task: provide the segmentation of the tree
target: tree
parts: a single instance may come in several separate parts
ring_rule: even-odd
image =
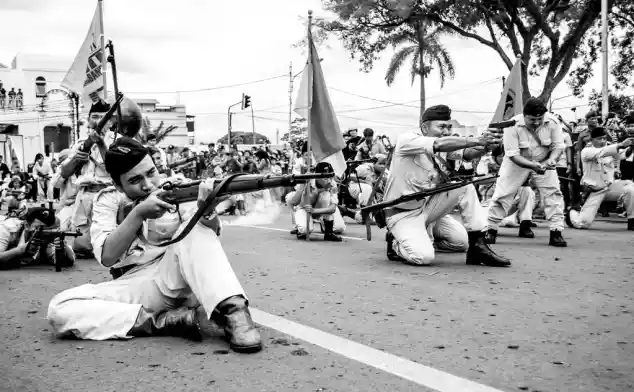
[[[269,139],[264,135],[258,133],[237,131],[231,131],[231,144],[270,144]],[[216,143],[221,144],[227,144],[227,140],[228,136],[224,134],[224,136],[218,139]]]
[[[426,105],[425,79],[434,68],[439,74],[441,87],[443,87],[446,77],[454,78],[455,74],[455,69],[449,53],[439,40],[441,30],[435,29],[430,33],[426,33],[426,23],[422,21],[414,26],[409,26],[399,29],[399,33],[390,36],[391,43],[394,48],[401,47],[394,54],[386,72],[385,80],[388,86],[392,85],[397,74],[407,59],[411,58],[410,76],[413,84],[418,75],[420,80],[420,120],[421,125]]]
[[[137,136],[137,137],[143,144],[147,144],[147,137],[151,134],[155,135],[157,144],[164,140],[166,136],[178,128],[179,127],[175,125],[171,125],[164,129],[164,121],[161,121],[158,127],[153,130],[151,122],[148,117],[144,117],[142,121],[142,125],[141,130]]]
[[[610,42],[613,50],[608,54],[611,62],[610,72],[613,77],[613,88],[618,91],[628,87],[634,78],[634,25],[634,3],[625,1],[618,1],[610,10],[608,17],[608,27]],[[583,95],[583,87],[590,78],[594,76],[593,69],[600,61],[602,26],[597,22],[590,30],[586,38],[580,44],[579,51],[583,53],[581,65],[572,71],[568,83],[575,95],[579,96]]]
[[[580,68],[591,55],[581,44],[592,28],[597,26],[601,10],[601,0],[578,0],[574,2],[567,0],[324,0],[326,9],[338,14],[338,21],[317,21],[316,26],[340,38],[353,58],[358,57],[363,69],[367,71],[386,47],[390,36],[398,27],[426,19],[455,32],[460,36],[473,40],[495,51],[510,71],[516,57],[522,58],[522,79],[525,98],[529,98],[528,77],[546,73],[539,98],[545,101],[549,99],[553,91],[569,73],[575,61],[581,62]],[[609,8],[620,7],[632,0],[609,0]],[[509,48],[512,54],[506,53]]]
[[[618,94],[614,94],[610,93],[608,96],[608,102],[609,112],[613,112],[622,118],[623,117],[630,112],[634,110],[634,100],[631,96]],[[589,105],[592,107],[597,109],[600,114],[602,111],[602,93],[593,89],[589,96]]]
[[[297,142],[298,140],[302,140],[306,139],[307,121],[302,118],[295,118],[291,123],[291,131],[286,133],[279,139],[286,142]]]

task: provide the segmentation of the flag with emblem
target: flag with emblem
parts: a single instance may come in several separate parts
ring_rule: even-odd
[[[509,76],[504,85],[503,92],[492,120],[492,123],[504,121],[508,120],[517,115],[522,113],[523,109],[523,92],[521,72],[522,60],[518,57],[511,71]]]
[[[346,171],[346,163],[342,151],[345,144],[327,89],[318,54],[309,29],[308,38],[309,55],[307,63],[304,69],[294,111],[302,117],[308,120],[310,136],[310,144],[316,163],[325,161],[331,164],[336,174],[340,176]]]
[[[93,19],[86,37],[73,63],[61,84],[61,86],[82,96],[83,104],[89,107],[100,99],[105,99],[105,82],[104,77],[106,59],[105,54],[105,49],[103,45],[103,30],[101,1],[99,1]]]

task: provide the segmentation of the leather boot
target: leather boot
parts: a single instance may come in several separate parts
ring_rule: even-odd
[[[324,241],[337,242],[342,242],[342,237],[339,236],[334,233],[334,221],[330,221],[324,220],[323,225],[324,223]]]
[[[511,263],[509,259],[497,255],[489,246],[485,238],[485,233],[481,231],[473,231],[468,233],[469,241],[469,247],[467,251],[466,265],[483,265],[495,267],[507,267],[511,265]]]
[[[628,223],[627,230],[630,231],[634,231],[634,218],[630,218],[632,219],[628,219]]]
[[[549,244],[550,246],[559,247],[567,247],[567,242],[563,239],[562,234],[562,232],[557,230],[551,230],[550,233],[550,239]]]
[[[145,308],[141,308],[134,325],[127,334],[130,336],[140,337],[155,336],[172,336],[183,337],[195,341],[202,341],[202,335],[199,326],[195,308],[181,308],[154,313],[148,312]]]
[[[486,231],[485,238],[485,242],[488,244],[495,244],[497,239],[498,231],[493,229],[489,229]]]
[[[394,237],[389,231],[386,233],[387,251],[387,258],[391,261],[399,261],[403,262],[406,260],[397,254],[393,247]]]
[[[260,334],[254,324],[248,308],[246,300],[241,296],[233,296],[223,301],[218,307],[220,314],[224,316],[224,327],[225,335],[228,340],[232,350],[241,353],[250,353],[262,350],[262,343]]]
[[[525,238],[533,238],[535,237],[534,233],[531,228],[531,221],[527,220],[520,222],[518,237]]]

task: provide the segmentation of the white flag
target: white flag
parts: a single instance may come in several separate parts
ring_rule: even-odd
[[[98,5],[89,30],[87,35],[70,69],[61,84],[61,86],[82,96],[82,99],[85,106],[89,107],[100,99],[104,99],[104,80],[103,75],[105,64],[104,52],[102,45],[103,26],[101,22],[101,7]]]
[[[319,57],[309,30],[308,37],[309,48],[311,52],[303,74],[296,102],[294,111],[305,119],[309,119],[310,147],[317,163],[322,162],[330,163],[338,177],[344,174],[347,166],[342,151],[346,145],[341,132],[334,109],[329,96],[322,68],[320,64]]]

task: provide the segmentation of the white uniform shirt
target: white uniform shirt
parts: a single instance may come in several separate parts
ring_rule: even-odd
[[[193,210],[180,216],[176,213],[167,213],[160,218],[153,220],[146,220],[141,229],[141,235],[137,236],[121,258],[111,267],[120,268],[125,266],[146,264],[162,257],[166,251],[168,247],[159,247],[151,244],[167,241],[173,237],[181,223],[193,215]],[[93,221],[90,231],[92,244],[95,257],[103,266],[102,257],[103,248],[107,237],[118,227],[118,219],[119,209],[131,201],[114,187],[109,187],[100,191],[94,198],[92,216]],[[187,211],[188,207],[181,205],[182,211]]]
[[[573,144],[569,133],[565,132],[564,133],[564,146],[565,146],[564,150],[560,156],[556,166],[559,167],[563,168],[567,168],[568,164],[567,160],[567,156],[566,152]]]
[[[457,160],[462,158],[462,149],[448,154],[444,153],[434,154],[434,143],[436,138],[424,136],[418,133],[407,133],[399,136],[397,140],[393,155],[385,191],[384,201],[393,200],[402,196],[431,189],[441,182],[441,174],[434,163],[435,158],[440,169],[446,174],[447,169],[444,163],[438,157],[445,161],[449,159]],[[425,201],[411,201],[400,205],[399,208],[410,209],[421,208]]]
[[[80,187],[88,185],[112,185],[112,180],[105,168],[105,164],[97,145],[93,143],[90,153],[90,159],[82,167],[77,179],[77,185]],[[80,140],[73,145],[67,158],[69,161],[77,153],[84,142],[84,140]],[[114,140],[114,133],[108,131],[104,139],[107,149]]]
[[[505,159],[520,155],[524,157],[538,162],[547,159],[550,153],[554,149],[565,149],[563,132],[558,122],[548,114],[546,114],[542,125],[538,128],[536,132],[531,131],[527,128],[524,120],[524,116],[521,114],[512,118],[517,121],[516,125],[512,128],[505,130],[503,135],[503,139],[505,154]]]
[[[580,184],[590,187],[594,190],[599,190],[608,186],[614,182],[615,163],[615,159],[618,155],[618,144],[613,144],[601,148],[597,148],[590,145],[584,148],[581,153],[581,158],[583,162],[583,176]]]

